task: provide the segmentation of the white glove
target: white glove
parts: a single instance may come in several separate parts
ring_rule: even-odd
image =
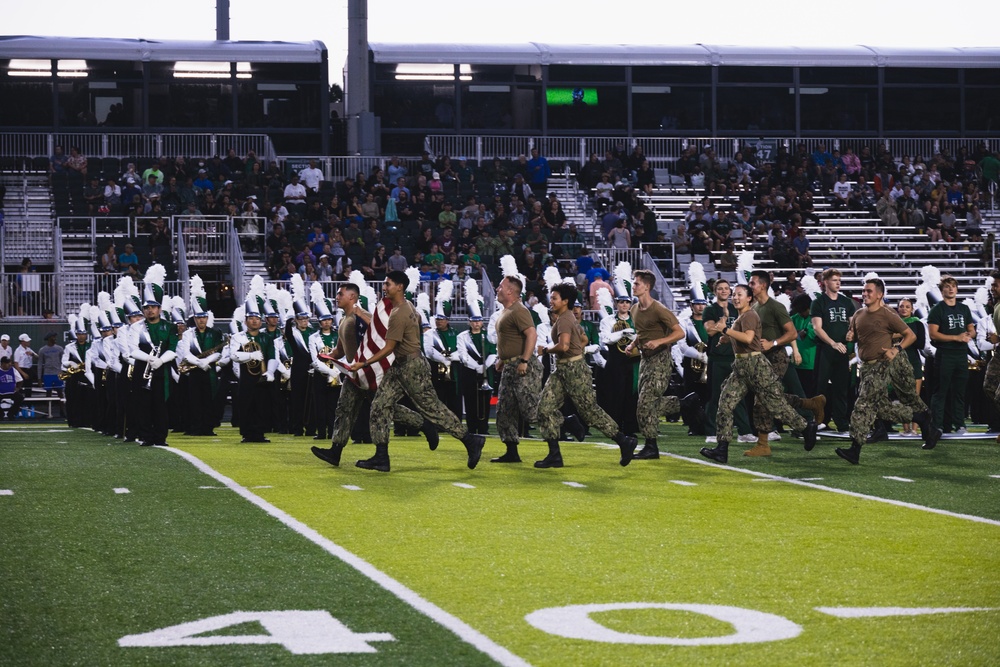
[[[484,363],[481,365],[477,366],[476,371],[481,375],[485,374],[486,370],[485,371],[486,367]]]
[[[605,367],[607,362],[604,356],[600,353],[593,354],[593,360],[596,365],[601,368]]]
[[[452,361],[461,361],[461,359],[460,355],[458,351],[455,351],[446,356],[446,357]]]
[[[634,334],[634,329],[623,329],[621,330],[612,332],[607,334],[606,338],[607,342],[611,343],[615,343],[619,341],[625,334]]]
[[[204,371],[208,371],[210,366],[210,364],[208,360],[204,360],[199,360],[198,359],[197,364],[199,368]]]
[[[259,350],[249,353],[249,361],[256,361],[260,362],[264,360],[263,352]]]
[[[95,377],[93,372],[91,371],[85,371],[84,375],[92,387],[96,386],[95,385]]]
[[[703,352],[699,352],[697,357],[700,362],[703,363],[707,364],[708,362],[708,356],[707,354]]]
[[[278,370],[285,379],[289,379],[291,374],[291,368],[286,368],[284,364],[279,364]]]
[[[153,371],[158,370],[162,365],[162,361],[159,357],[153,356],[149,358],[148,364]]]
[[[590,344],[592,345],[585,346],[584,351],[588,354],[592,354],[596,353],[599,349],[599,345],[595,344]]]
[[[274,377],[273,373],[267,372],[269,373],[264,373],[263,376],[266,382],[274,382]]]

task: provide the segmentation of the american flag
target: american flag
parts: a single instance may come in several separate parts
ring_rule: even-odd
[[[385,338],[389,317],[393,307],[392,301],[386,297],[379,301],[373,314],[371,323],[366,329],[355,357],[350,363],[363,362],[370,358],[383,348],[386,342]],[[355,385],[364,390],[376,390],[384,374],[390,367],[394,359],[393,352],[375,364],[364,368],[355,373],[347,372],[347,376]],[[349,364],[340,366],[346,370]]]

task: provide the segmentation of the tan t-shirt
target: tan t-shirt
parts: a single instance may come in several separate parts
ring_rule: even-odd
[[[582,329],[571,310],[567,310],[556,319],[552,326],[551,333],[551,337],[554,344],[559,344],[561,334],[566,333],[570,333],[570,339],[569,348],[566,352],[558,353],[556,356],[561,359],[583,355],[583,346],[582,341],[586,339],[585,334],[581,336],[580,332]]]
[[[414,307],[406,300],[402,305],[394,307],[390,313],[385,339],[397,342],[394,351],[397,358],[421,352],[420,341],[420,319]]]
[[[636,341],[635,345],[641,348],[644,344],[653,340],[666,337],[679,323],[675,315],[659,301],[653,301],[652,306],[642,310],[639,303],[633,304],[631,314],[636,332]]]
[[[527,330],[535,326],[529,310],[522,303],[518,301],[505,308],[498,318],[496,324],[498,357],[505,360],[523,354]]]
[[[883,306],[874,311],[869,311],[866,307],[859,310],[853,315],[850,326],[854,333],[854,339],[858,347],[859,358],[863,361],[871,361],[883,358],[884,350],[892,347],[892,337],[894,333],[904,335],[909,329],[895,311]]]
[[[344,354],[344,359],[350,361],[354,359],[360,342],[356,339],[356,316],[352,313],[343,317],[339,326],[338,333],[338,345]]]
[[[731,338],[730,338],[735,354],[744,354],[762,351],[761,336],[762,325],[761,320],[757,313],[751,309],[741,314],[730,328],[731,329],[740,332],[754,331],[755,335],[750,344],[746,344]]]

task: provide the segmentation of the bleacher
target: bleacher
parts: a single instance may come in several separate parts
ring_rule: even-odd
[[[930,264],[957,278],[959,285],[959,300],[972,297],[989,270],[979,259],[982,243],[931,243],[925,234],[918,234],[914,228],[883,227],[879,218],[871,216],[868,212],[834,208],[828,203],[817,198],[813,205],[820,224],[804,219],[802,228],[806,230],[814,269],[820,272],[825,268],[834,267],[842,271],[843,290],[859,295],[866,273],[875,272],[885,281],[887,298],[891,300],[913,295],[920,280],[920,268]],[[659,226],[669,236],[684,219],[691,203],[701,200],[701,196],[681,188],[660,186],[645,201],[656,214]],[[723,251],[699,255],[678,255],[678,269],[671,285],[676,298],[683,303],[687,297],[687,267],[693,260],[703,263],[708,279],[722,277],[731,281],[736,279],[736,271],[720,271],[716,263]],[[755,250],[755,267],[773,272],[777,282],[794,272],[802,276],[804,269],[779,266],[767,256],[765,248],[737,240],[735,254],[751,249]],[[735,200],[714,196],[709,198],[718,208],[730,205]],[[994,226],[983,231],[994,231]]]

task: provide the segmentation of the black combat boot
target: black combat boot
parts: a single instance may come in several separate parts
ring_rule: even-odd
[[[634,452],[637,445],[637,437],[627,435],[621,431],[615,434],[613,439],[619,446],[621,454],[620,461],[620,465],[624,467],[628,465],[634,457]]]
[[[656,438],[646,438],[642,449],[635,453],[634,452],[633,458],[638,460],[653,459],[658,459],[660,455]]]
[[[850,449],[836,448],[835,451],[838,456],[852,464],[856,465],[859,464],[859,459],[861,451],[862,445],[853,440]]]
[[[466,448],[468,456],[467,463],[469,469],[473,469],[477,466],[480,459],[485,442],[485,436],[477,434],[468,431],[464,437],[463,435],[462,441]]]
[[[505,454],[499,457],[493,458],[489,462],[496,463],[520,463],[521,459],[518,452],[518,443],[505,443],[507,450]]]
[[[576,414],[564,417],[563,428],[581,443],[585,438],[587,429]]]
[[[390,472],[390,461],[388,453],[388,444],[376,445],[376,451],[374,456],[366,460],[360,460],[355,463],[357,467],[370,470],[374,470],[382,472]]]
[[[922,437],[924,441],[922,448],[926,450],[934,449],[942,434],[941,429],[934,427],[931,416],[928,411],[924,410],[913,414],[912,421],[920,426]]]
[[[705,457],[716,461],[725,465],[728,461],[728,441],[719,439],[715,448],[701,448],[700,453]]]
[[[539,468],[559,468],[564,467],[558,440],[548,440],[549,454],[542,460],[534,462],[534,467]]]
[[[420,429],[424,434],[430,450],[433,451],[437,449],[439,442],[439,432],[437,426],[428,420],[425,419]]]
[[[311,447],[311,451],[316,457],[321,459],[334,466],[339,466],[343,450],[345,445],[332,444],[329,449],[320,448],[315,446]]]

